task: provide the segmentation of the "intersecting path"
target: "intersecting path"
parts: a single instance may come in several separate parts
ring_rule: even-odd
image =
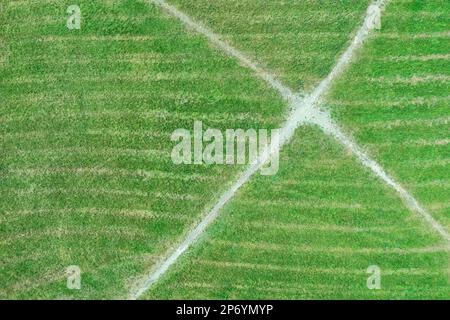
[[[211,210],[174,250],[169,256],[164,259],[138,287],[130,292],[130,299],[137,299],[155,283],[199,237],[216,218],[224,206],[234,195],[238,189],[242,186],[266,163],[277,148],[289,142],[298,127],[305,124],[311,124],[316,125],[323,130],[326,134],[330,135],[352,152],[361,163],[368,168],[384,182],[395,190],[408,208],[422,217],[434,231],[450,244],[450,234],[427,210],[423,208],[415,198],[395,180],[386,173],[384,169],[358,146],[332,119],[328,112],[320,108],[321,101],[333,82],[346,68],[350,64],[355,51],[361,47],[370,33],[379,23],[381,13],[387,1],[383,0],[374,1],[369,7],[363,23],[347,49],[342,55],[332,70],[310,94],[295,93],[281,82],[273,75],[262,68],[243,53],[223,41],[219,36],[172,5],[163,0],[148,0],[161,7],[165,11],[179,20],[188,27],[203,35],[216,47],[237,60],[244,66],[252,70],[258,77],[262,79],[271,87],[277,91],[290,106],[291,113],[281,128],[279,146],[269,145],[259,158],[242,173],[229,189],[225,191]]]

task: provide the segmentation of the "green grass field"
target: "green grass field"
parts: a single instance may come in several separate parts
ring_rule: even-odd
[[[449,1],[393,1],[389,6],[384,18],[382,31],[371,39],[351,68],[335,86],[329,98],[329,107],[333,110],[335,117],[351,131],[356,140],[365,146],[392,175],[397,177],[443,225],[450,227],[450,150],[449,146],[450,140],[450,43],[449,39],[450,5]]]
[[[318,131],[303,127],[282,154],[279,174],[273,177],[257,177],[243,190],[225,210],[222,217],[203,238],[200,245],[196,246],[169,275],[149,292],[147,298],[252,299],[303,299],[318,298],[322,299],[393,298],[448,298],[448,254],[441,240],[436,236],[418,219],[411,215],[396,196],[369,174],[358,168],[358,164],[343,150]],[[366,286],[367,275],[365,270],[371,265],[378,265],[382,270],[382,290],[368,290]]]
[[[197,225],[245,166],[198,166],[172,164],[170,134],[177,128],[191,129],[196,119],[213,128],[277,128],[286,117],[288,108],[282,98],[246,68],[148,1],[128,0],[76,1],[82,12],[82,30],[66,29],[66,9],[73,2],[54,0],[1,1],[0,22],[0,299],[57,299],[126,298],[130,290],[176,247],[189,231]],[[281,153],[279,174],[268,177],[256,175],[231,200],[194,246],[142,297],[147,299],[198,298],[355,299],[450,298],[450,260],[448,244],[402,202],[396,193],[366,169],[336,141],[313,126],[303,126]],[[343,129],[423,204],[446,229],[450,230],[449,122],[450,111],[449,2],[444,0],[391,0],[383,15],[382,29],[373,33],[345,73],[333,85],[324,104]],[[169,1],[278,76],[289,87],[307,93],[326,76],[349,43],[365,14],[369,0],[340,1],[173,0]],[[77,264],[82,270],[82,290],[69,290],[66,286],[66,267]],[[366,285],[368,266],[377,264],[382,270],[382,290],[369,290]]]
[[[172,164],[170,134],[177,128],[191,128],[194,120],[203,119],[206,125],[221,128],[273,127],[282,117],[284,107],[280,99],[235,62],[210,49],[205,39],[186,33],[182,27],[145,2],[125,1],[120,3],[83,1],[78,3],[86,15],[81,32],[74,33],[65,27],[66,1],[7,3],[1,19],[6,27],[3,36],[10,53],[1,73],[1,226],[1,296],[11,298],[101,298],[126,297],[135,277],[141,275],[195,223],[216,196],[217,191],[233,177],[239,168],[219,166],[177,166]],[[83,290],[75,291],[66,289],[64,271],[68,265],[79,265],[83,272]],[[40,28],[28,26],[29,21]]]

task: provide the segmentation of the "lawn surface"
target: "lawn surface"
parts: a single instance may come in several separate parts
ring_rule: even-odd
[[[0,15],[0,138],[0,298],[124,298],[135,283],[166,255],[201,218],[244,167],[240,166],[177,166],[172,163],[170,134],[177,128],[192,129],[194,119],[214,128],[275,128],[285,119],[287,107],[280,97],[246,69],[210,45],[206,39],[185,29],[180,23],[146,1],[78,1],[82,14],[82,30],[67,30],[66,24],[68,1],[4,1]],[[280,171],[275,177],[255,176],[237,195],[203,237],[143,298],[449,298],[449,257],[440,238],[402,204],[394,192],[360,166],[350,154],[315,128],[303,127],[281,154]],[[448,26],[450,7],[446,1],[393,1],[386,10],[382,31],[375,33],[330,94],[326,105],[343,127],[413,193],[437,219],[450,228],[448,169],[449,63]],[[274,73],[290,87],[307,92],[327,74],[362,20],[369,1],[305,1],[301,2],[174,0],[177,5]],[[67,290],[65,270],[69,265],[79,265],[82,272],[82,290]],[[367,290],[367,266],[378,265],[382,271],[382,290]]]
[[[385,13],[381,32],[374,34],[349,70],[335,86],[329,97],[328,107],[333,111],[334,117],[352,133],[356,141],[365,146],[369,152],[429,210],[438,221],[450,230],[450,40],[450,2],[443,0],[431,1],[392,1]]]
[[[209,229],[200,242],[146,297],[151,298],[219,298],[234,299],[285,298],[354,299],[406,298],[411,299],[432,298],[449,299],[449,254],[444,242],[430,232],[430,228],[406,209],[393,191],[385,187],[343,151],[333,146],[334,141],[325,138],[319,133],[304,127],[284,152],[280,173],[274,178],[257,177],[228,205],[219,221]],[[392,1],[384,14],[382,30],[373,34],[351,67],[334,86],[325,106],[350,134],[402,184],[415,195],[445,227],[450,228],[449,195],[449,91],[448,23],[450,19],[450,5],[443,1]],[[382,290],[368,290],[366,269],[369,265],[378,265],[382,271]]]
[[[378,179],[359,167],[352,156],[319,131],[305,127],[299,129],[293,142],[286,147],[282,154],[279,173],[273,177],[255,177],[233,200],[226,208],[219,219],[207,232],[200,241],[145,297],[151,299],[377,299],[385,298],[394,299],[449,298],[448,284],[448,253],[442,240],[420,219],[408,211],[392,190],[381,184]],[[381,290],[368,290],[367,285],[367,267],[377,265],[381,270]]]
[[[8,45],[8,60],[3,63],[0,82],[1,99],[0,186],[1,237],[0,296],[11,298],[100,298],[126,297],[136,275],[140,276],[192,226],[240,168],[227,166],[177,166],[172,164],[170,135],[177,128],[192,129],[194,120],[203,120],[205,127],[223,128],[274,127],[283,114],[284,106],[279,98],[234,61],[209,48],[204,38],[188,33],[178,24],[147,3],[136,1],[124,1],[120,3],[79,1],[83,19],[82,29],[70,31],[65,27],[66,1],[21,1],[6,4],[2,13],[2,41]],[[82,291],[66,290],[64,270],[68,265],[79,265],[82,271]]]

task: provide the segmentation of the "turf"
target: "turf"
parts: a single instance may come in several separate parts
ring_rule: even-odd
[[[242,166],[177,166],[172,163],[170,153],[173,146],[169,136],[177,128],[191,129],[195,120],[203,120],[205,126],[216,128],[272,128],[281,120],[284,108],[283,101],[234,61],[211,49],[201,37],[188,33],[179,25],[146,2],[132,1],[79,1],[83,17],[81,31],[69,31],[65,26],[67,4],[63,1],[18,1],[5,4],[2,13],[2,39],[10,53],[0,72],[1,110],[0,210],[1,252],[0,278],[2,286],[0,296],[4,298],[109,298],[126,297],[136,278],[142,276],[196,221]],[[82,271],[82,291],[66,289],[65,268],[70,265],[79,265]]]
[[[432,0],[434,1],[392,1],[388,7],[384,17],[382,30],[374,34],[346,74],[336,84],[328,99],[328,104],[336,119],[345,125],[357,141],[366,146],[368,151],[399,181],[414,194],[421,203],[448,229],[450,228],[450,204],[449,200],[450,188],[450,129],[449,125],[450,117],[450,58],[448,54],[450,47],[448,28],[450,20],[450,5],[448,1]]]
[[[339,1],[329,0],[286,1],[252,0],[217,0],[213,1],[205,0],[175,0],[171,2],[221,35],[226,40],[244,52],[276,74],[288,85],[294,89],[308,91],[329,73],[335,61],[349,40],[357,25],[362,22],[369,0],[343,0]]]
[[[278,175],[273,177],[255,177],[233,200],[226,208],[219,219],[207,232],[196,246],[161,280],[148,293],[144,298],[153,299],[408,299],[421,299],[425,298],[448,299],[448,253],[442,240],[422,221],[408,211],[394,193],[356,163],[353,157],[316,129],[305,127],[298,130],[293,142],[283,151]],[[381,290],[369,290],[366,285],[368,275],[366,271],[371,264],[381,267]]]
[[[152,299],[170,298],[281,299],[400,299],[449,299],[449,255],[441,239],[432,233],[430,228],[406,209],[393,192],[383,186],[348,155],[319,133],[305,128],[300,131],[284,153],[281,173],[275,178],[256,178],[227,206],[218,222],[208,230],[198,245],[159,283],[145,297]],[[448,136],[448,36],[448,2],[392,1],[386,10],[382,29],[369,40],[352,67],[333,88],[326,105],[347,131],[394,176],[417,197],[438,220],[448,228]],[[368,290],[366,286],[366,268],[374,264],[382,269],[382,290]]]
[[[170,160],[170,133],[177,128],[191,128],[193,120],[204,120],[205,124],[217,128],[272,128],[283,119],[285,107],[278,97],[233,60],[225,57],[211,47],[199,36],[186,32],[181,25],[144,1],[100,2],[78,1],[82,14],[82,30],[70,31],[65,28],[65,1],[16,1],[4,3],[2,13],[2,49],[5,53],[1,68],[1,194],[2,298],[108,298],[126,296],[136,277],[143,275],[197,220],[241,168],[193,166],[174,166]],[[83,276],[83,291],[66,290],[64,270],[69,265],[80,265]],[[330,65],[335,57],[328,51],[321,56]],[[344,29],[339,38],[347,36]]]
[[[69,31],[66,27],[66,1],[26,1],[2,2],[0,26],[0,183],[0,298],[125,298],[132,286],[194,226],[243,167],[203,166],[178,166],[172,165],[170,133],[177,128],[192,128],[193,120],[203,120],[206,126],[217,128],[275,128],[285,116],[286,106],[280,98],[250,72],[209,45],[207,41],[145,1],[78,1],[83,15],[81,31]],[[348,152],[314,128],[302,128],[283,153],[279,173],[273,177],[255,177],[224,210],[219,219],[202,238],[144,298],[448,298],[448,255],[440,239],[402,204],[397,196],[358,164]],[[337,120],[411,191],[448,227],[448,78],[448,4],[444,1],[392,1],[385,14],[382,30],[370,39],[353,66],[335,86],[326,103]],[[317,1],[283,2],[176,0],[172,3],[202,22],[275,73],[291,87],[307,91],[326,75],[361,21],[369,1]],[[70,265],[82,267],[82,291],[67,290],[64,269]],[[382,269],[382,290],[367,290],[365,269],[374,263]]]

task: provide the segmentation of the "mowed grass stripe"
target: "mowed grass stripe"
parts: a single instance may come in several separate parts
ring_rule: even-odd
[[[432,54],[428,55],[417,55],[399,56],[395,56],[395,55],[382,58],[379,59],[382,61],[394,61],[398,62],[403,61],[422,61],[443,60],[449,60],[450,58],[450,54]]]
[[[27,209],[12,211],[8,211],[0,220],[0,224],[5,225],[5,224],[17,226],[17,224],[27,221],[32,217],[36,217],[46,219],[52,219],[60,217],[62,215],[67,215],[76,214],[81,216],[79,217],[99,217],[110,216],[114,217],[116,221],[127,223],[133,219],[137,221],[160,220],[189,221],[190,217],[185,215],[181,212],[177,213],[163,212],[156,212],[147,210],[131,209],[127,210],[123,209],[105,208],[100,208],[93,207],[89,208],[51,208],[43,209],[39,208],[33,209]]]
[[[241,252],[249,252],[249,256],[253,250],[257,250],[263,252],[278,252],[280,256],[285,252],[299,253],[299,257],[303,257],[307,254],[319,254],[325,257],[331,256],[331,259],[337,259],[343,255],[361,255],[365,254],[369,256],[373,254],[384,255],[392,255],[396,257],[399,255],[416,255],[420,258],[424,258],[427,253],[432,254],[437,253],[448,252],[449,250],[447,246],[416,247],[418,248],[363,248],[327,246],[305,245],[288,245],[276,243],[254,242],[237,242],[226,240],[207,239],[206,242],[213,246],[219,247],[217,246],[236,248],[242,250]],[[414,257],[410,259],[415,259],[418,257]]]
[[[273,271],[278,272],[282,272],[302,274],[310,274],[319,275],[323,274],[340,275],[362,275],[366,274],[366,270],[362,269],[342,268],[307,268],[283,266],[273,264],[237,262],[202,260],[194,260],[193,262],[198,265],[221,269],[242,269],[252,271],[261,270],[271,272]],[[443,275],[443,270],[437,270],[435,271],[427,269],[418,269],[407,268],[403,269],[396,269],[392,270],[388,269],[384,271],[385,276],[394,275],[400,275],[417,276],[428,275],[432,276],[437,275]]]

